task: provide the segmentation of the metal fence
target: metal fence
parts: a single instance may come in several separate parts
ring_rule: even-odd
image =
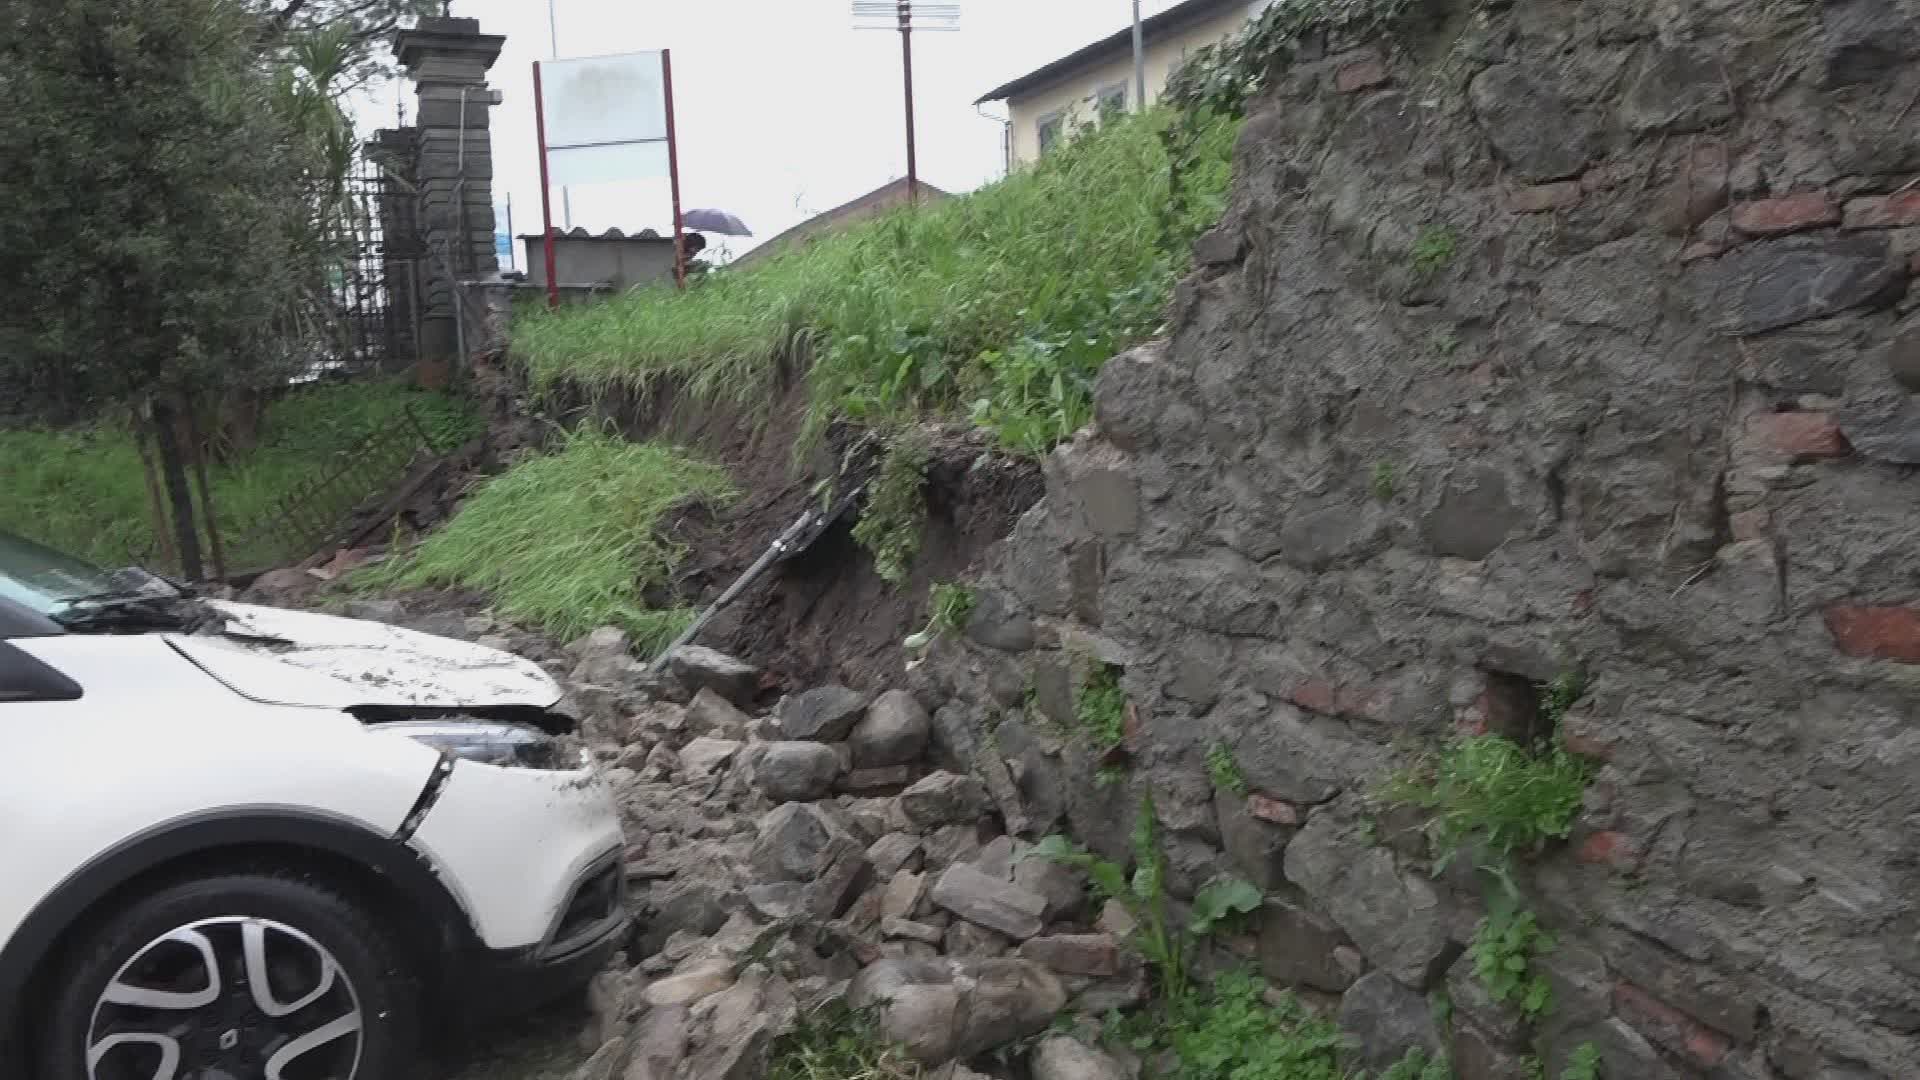
[[[370,370],[402,368],[416,358],[419,333],[417,314],[418,236],[416,202],[408,186],[371,155],[361,154],[346,179],[341,211],[334,218],[332,239],[343,257],[330,273],[322,313],[318,354],[309,369],[312,376],[328,370]]]

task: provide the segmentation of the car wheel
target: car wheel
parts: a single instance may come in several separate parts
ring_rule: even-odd
[[[412,1076],[419,1023],[417,982],[401,963],[392,934],[361,905],[321,885],[292,876],[247,873],[182,883],[133,901],[87,929],[54,976],[39,1058],[47,1080],[403,1080]]]

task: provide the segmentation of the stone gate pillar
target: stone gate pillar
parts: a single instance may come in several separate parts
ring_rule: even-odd
[[[419,203],[418,232],[422,238],[419,361],[422,382],[443,383],[449,373],[462,368],[458,306],[465,299],[460,282],[498,273],[494,239],[490,113],[494,97],[485,79],[505,43],[504,36],[482,34],[475,18],[424,18],[416,28],[400,32],[395,39],[395,55],[417,88],[417,153],[415,179]]]

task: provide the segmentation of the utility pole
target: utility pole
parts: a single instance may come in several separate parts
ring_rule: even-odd
[[[559,60],[557,37],[557,0],[548,0],[550,40],[550,59]],[[563,184],[561,192],[562,196],[562,206],[563,228],[571,232],[570,189]]]
[[[958,3],[908,0],[853,0],[853,13],[856,29],[894,29],[901,35],[906,135],[906,155],[908,199],[910,205],[917,204],[919,189],[912,56],[912,35],[914,30],[957,30],[960,12]]]
[[[1144,112],[1147,106],[1146,95],[1144,39],[1141,11],[1141,0],[1133,0],[1132,42],[1135,89],[1135,112]]]

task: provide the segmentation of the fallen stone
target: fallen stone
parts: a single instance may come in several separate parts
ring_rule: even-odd
[[[645,921],[640,940],[643,954],[659,952],[677,932],[704,936],[715,932],[724,924],[727,914],[724,883],[694,879],[674,882],[654,904],[654,911]]]
[[[1113,1058],[1101,1051],[1090,1048],[1077,1040],[1064,1035],[1050,1035],[1040,1041],[1033,1054],[1031,1064],[1032,1080],[1126,1080],[1127,1073]]]
[[[1336,821],[1334,815],[1324,810],[1314,816],[1289,845],[1285,858],[1286,877],[1297,885],[1347,933],[1367,958],[1416,991],[1427,989],[1458,953],[1448,934],[1440,901],[1430,885],[1418,876],[1400,874],[1389,851],[1366,845],[1351,826]]]
[[[908,832],[891,832],[874,841],[868,848],[867,857],[878,876],[891,880],[901,869],[914,869],[920,865],[921,841]]]
[[[841,776],[836,790],[855,795],[881,795],[898,794],[911,784],[914,770],[908,764],[877,768],[858,768],[850,770]]]
[[[650,984],[642,995],[647,1004],[655,1007],[688,1005],[725,990],[735,983],[731,965],[722,962],[710,961],[695,966],[686,971]]]
[[[686,1055],[690,1015],[685,1006],[668,1006],[651,1009],[635,1027],[631,1036],[632,1053],[623,1080],[673,1080],[676,1071]]]
[[[787,700],[782,708],[780,718],[781,728],[787,739],[831,743],[844,741],[860,720],[866,707],[865,698],[857,692],[838,686],[828,686],[805,692]]]
[[[1005,956],[1011,949],[1011,943],[1006,936],[964,920],[956,920],[946,927],[944,938],[944,951],[952,957],[987,958]]]
[[[777,802],[805,802],[823,798],[830,794],[839,771],[839,761],[831,748],[818,742],[780,742],[767,745],[759,756],[755,769],[755,780],[757,788],[770,799]]]
[[[1016,885],[1042,896],[1047,904],[1041,918],[1047,922],[1053,922],[1077,911],[1085,903],[1086,895],[1079,875],[1069,868],[1049,860],[1034,858],[1022,858],[1014,863],[1012,879]]]
[[[917,922],[908,919],[895,917],[882,918],[881,927],[883,935],[888,938],[902,938],[919,941],[932,945],[940,944],[946,933],[945,928]]]
[[[696,696],[701,689],[709,689],[725,700],[744,708],[755,698],[759,688],[759,670],[750,665],[712,649],[700,646],[683,646],[668,656],[667,667],[676,680]]]
[[[1038,894],[1009,882],[990,877],[971,865],[960,863],[952,866],[941,876],[931,892],[934,903],[952,912],[958,917],[1018,940],[1024,940],[1037,934],[1042,926],[1041,917],[1046,909],[1046,899]]]
[[[881,908],[883,918],[909,919],[913,917],[927,893],[926,875],[906,870],[900,870],[893,875],[885,889]]]
[[[690,779],[705,779],[726,765],[741,748],[742,744],[737,741],[719,739],[703,736],[693,740],[679,751],[679,761],[681,769]]]
[[[821,874],[830,863],[834,840],[848,836],[846,830],[813,805],[804,803],[788,803],[771,811],[761,819],[756,840],[750,858],[755,868],[764,876],[773,880],[811,882]]]
[[[628,1044],[624,1037],[615,1037],[606,1042],[584,1063],[572,1073],[571,1080],[613,1080],[627,1054]]]
[[[817,919],[826,920],[839,916],[849,907],[872,880],[871,868],[864,855],[864,848],[849,836],[834,838],[825,854],[826,866],[806,889],[804,904],[807,912]]]
[[[873,768],[911,764],[923,754],[931,736],[932,718],[912,693],[895,689],[879,696],[848,736],[856,767]]]
[[[1137,921],[1118,900],[1107,900],[1094,924],[1097,930],[1123,939],[1132,934],[1138,927]]]
[[[778,921],[797,917],[805,908],[806,886],[796,881],[780,881],[752,885],[745,891],[749,907],[762,918],[771,921]]]
[[[1115,938],[1107,934],[1070,934],[1034,937],[1023,943],[1018,950],[1020,956],[1062,974],[1092,977],[1108,977],[1118,974],[1121,968],[1119,946]]]
[[[904,1046],[915,1059],[929,1063],[970,1058],[1042,1031],[1068,1000],[1066,990],[1056,977],[1041,966],[1018,960],[997,959],[978,961],[884,959],[862,970],[849,985],[845,1000],[855,1009],[877,1009],[883,1036]]]
[[[751,718],[710,688],[703,687],[693,697],[685,709],[685,724],[688,729],[696,734],[726,740],[743,741]]]
[[[1431,1056],[1441,1053],[1443,1047],[1433,1011],[1424,995],[1407,987],[1383,971],[1376,971],[1361,978],[1343,995],[1338,1014],[1339,1025],[1356,1043],[1356,1059],[1368,1069],[1387,1069],[1402,1058],[1409,1049],[1418,1048]]]
[[[908,827],[924,831],[944,826],[972,824],[988,809],[989,801],[984,785],[977,778],[946,772],[936,772],[915,783],[899,796],[897,806],[902,821]]]
[[[713,1001],[709,1021],[712,1028],[704,1044],[683,1069],[684,1080],[758,1080],[766,1074],[773,1037],[790,1025],[796,1013],[793,993],[783,980],[770,975],[764,966],[756,964],[746,971],[739,982]]]

